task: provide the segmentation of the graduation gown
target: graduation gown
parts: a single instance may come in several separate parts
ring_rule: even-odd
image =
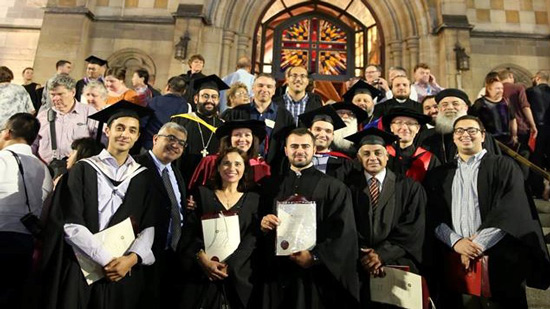
[[[323,104],[321,96],[315,93],[308,92],[308,99],[306,104],[304,113],[314,110],[323,106]],[[278,105],[278,106],[286,109],[286,105],[283,96],[285,92],[283,92],[283,94],[279,96],[274,96],[273,98],[273,102]]]
[[[285,134],[284,134],[289,127],[296,127],[292,114],[282,106],[278,106],[275,120],[275,124],[271,132],[270,136],[267,137],[268,143],[268,148],[265,157],[267,163],[276,170],[279,170],[282,162],[281,158],[284,157],[283,146],[284,148]],[[239,120],[248,120],[252,119],[250,113],[251,107],[248,103],[225,111],[222,118],[226,121]],[[275,104],[273,101],[271,104]]]
[[[187,147],[181,157],[175,162],[182,174],[186,183],[190,183],[190,180],[197,166],[204,156],[200,153],[207,144],[206,151],[210,154],[214,154],[218,152],[219,146],[219,141],[214,132],[213,132],[203,125],[195,121],[181,117],[174,117],[171,121],[175,122],[185,127],[188,133],[187,136]],[[224,121],[216,115],[216,116],[209,118],[197,113],[193,114],[199,117],[207,123],[215,127],[219,127]]]
[[[274,213],[276,201],[282,201],[295,194],[299,194],[308,200],[316,202],[317,212],[317,245],[311,250],[319,259],[319,263],[305,270],[287,257],[276,257],[274,252],[275,232],[266,233],[264,246],[266,263],[263,269],[265,282],[263,290],[263,308],[334,308],[338,307],[347,308],[355,308],[358,304],[358,278],[354,261],[358,259],[357,238],[350,193],[343,183],[317,170],[313,166],[301,171],[301,176],[290,170],[283,176],[271,178],[268,185],[263,187],[266,191],[263,196],[273,195],[261,205],[273,205],[273,209],[264,209],[268,213]]]
[[[226,210],[218,199],[213,190],[202,186],[198,188],[197,209],[189,215],[184,226],[184,237],[181,243],[181,250],[188,260],[193,260],[192,269],[187,279],[188,283],[182,295],[180,308],[220,308],[226,299],[231,309],[246,308],[258,308],[250,302],[254,282],[253,271],[253,255],[256,245],[256,241],[260,232],[259,227],[258,208],[260,199],[258,194],[253,192],[245,192],[239,200],[230,210],[238,212],[241,242],[236,250],[225,262],[228,266],[228,277],[220,281],[210,281],[201,268],[195,256],[204,246],[202,231],[201,215],[212,213],[218,213]]]
[[[506,236],[484,253],[489,256],[488,268],[491,292],[493,296],[511,297],[525,293],[522,283],[526,281],[528,286],[541,289],[547,289],[550,285],[550,260],[533,200],[526,194],[524,180],[518,167],[511,159],[503,156],[497,156],[487,153],[482,157],[479,169],[477,190],[482,223],[479,229],[493,227],[498,228],[505,232]],[[452,228],[452,184],[457,168],[456,161],[440,166],[431,171],[426,178],[425,186],[428,196],[428,226],[431,232],[427,235],[433,235],[433,229],[443,222]],[[440,254],[452,250],[438,240],[433,240],[436,244],[434,252]],[[442,260],[441,255],[434,255],[436,274],[442,274],[441,265],[436,263]]]
[[[98,182],[96,170],[89,164],[81,161],[76,163],[62,179],[56,189],[45,232],[44,255],[43,264],[44,268],[43,279],[45,288],[43,302],[43,308],[59,309],[64,308],[70,309],[75,308],[137,308],[140,302],[144,284],[142,266],[138,263],[132,269],[131,275],[127,275],[121,280],[115,283],[102,279],[89,286],[86,282],[71,246],[65,242],[63,227],[65,223],[75,223],[87,227],[91,233],[99,233],[98,202]],[[150,185],[151,174],[146,169],[131,179],[123,202],[111,218],[107,227],[115,225],[130,217],[136,235],[145,229],[154,226],[154,215],[151,205],[151,196],[147,189]]]
[[[382,189],[377,206],[374,210],[371,206],[369,188],[363,170],[356,172],[349,177],[350,189],[352,193],[354,212],[358,236],[358,243],[360,248],[372,248],[379,256],[384,265],[404,265],[409,266],[412,272],[419,273],[419,268],[422,261],[422,251],[425,229],[425,218],[426,196],[424,189],[420,184],[407,177],[399,176],[386,168],[386,175],[382,184]],[[369,281],[369,273],[363,269],[359,262],[359,276],[361,283],[361,305],[368,304],[370,300]]]
[[[396,148],[392,145],[386,146],[386,148],[390,157],[388,163],[388,167],[395,173],[399,175],[404,175],[413,179],[419,182],[423,181],[427,172],[437,166],[442,165],[438,158],[429,151],[420,146],[416,147],[412,145],[404,149],[400,149],[399,152],[400,156],[397,158]]]
[[[149,188],[154,203],[152,209],[155,214],[155,236],[152,250],[156,260],[154,264],[144,268],[144,275],[147,282],[147,306],[155,307],[153,306],[170,307],[175,303],[174,296],[181,292],[181,284],[178,284],[183,273],[182,266],[171,249],[166,249],[171,217],[171,202],[161,176],[158,171],[151,155],[148,151],[147,153],[134,157],[135,161],[146,167],[150,170],[152,179],[152,184]],[[178,169],[172,163],[171,167],[175,175],[178,184],[178,188],[181,195],[181,210],[184,214],[185,220],[186,202],[186,187],[182,176]]]
[[[420,145],[434,154],[442,164],[454,161],[457,154],[457,149],[453,139],[453,133],[442,134],[437,132],[432,128],[424,131],[423,136],[419,137]],[[486,149],[489,154],[501,155],[502,153],[493,136],[487,132],[486,133],[485,141],[482,148]]]
[[[320,154],[329,156],[326,166],[326,172],[325,174],[335,178],[343,182],[345,179],[345,175],[347,175],[352,168],[353,163],[351,158],[342,153],[334,151]]]

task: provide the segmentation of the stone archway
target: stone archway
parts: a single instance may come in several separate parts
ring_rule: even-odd
[[[150,76],[156,74],[157,69],[153,59],[144,52],[138,49],[132,48],[128,48],[117,51],[107,58],[110,67],[121,67],[126,69],[126,79],[125,81],[128,86],[132,86],[131,80],[133,73],[138,69],[144,68],[148,71]]]

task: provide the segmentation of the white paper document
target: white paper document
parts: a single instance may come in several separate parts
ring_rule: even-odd
[[[131,246],[135,238],[133,229],[130,218],[128,218],[123,221],[98,233],[94,234],[94,236],[103,246],[103,247],[115,257],[123,256]],[[90,285],[104,277],[103,267],[82,253],[75,250],[75,254],[88,285]]]
[[[293,253],[305,250],[310,250],[314,248],[316,244],[316,206],[315,202],[277,202],[277,216],[280,222],[276,229],[276,256],[287,256]]]
[[[225,215],[221,212],[216,218],[202,219],[202,226],[205,251],[206,255],[211,259],[221,262],[225,261],[238,247],[240,243],[240,233],[239,218],[237,214]]]
[[[422,277],[416,274],[398,269],[387,267],[383,267],[386,274],[383,278],[370,277],[370,284],[371,300],[377,302],[395,305],[404,308],[418,309],[423,307],[422,296]]]

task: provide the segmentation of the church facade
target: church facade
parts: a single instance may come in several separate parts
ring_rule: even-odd
[[[42,83],[54,74],[56,60],[63,59],[73,62],[73,76],[78,79],[85,74],[85,58],[92,54],[108,60],[111,66],[124,66],[131,72],[138,68],[145,68],[156,77],[156,87],[162,87],[169,77],[186,72],[186,58],[198,52],[206,58],[204,73],[223,75],[234,71],[237,58],[245,54],[253,59],[255,73],[268,71],[281,79],[284,68],[290,65],[306,65],[327,96],[338,95],[341,83],[353,76],[363,76],[365,67],[369,63],[380,64],[385,72],[392,66],[401,66],[410,71],[419,62],[428,63],[441,86],[463,88],[473,97],[482,86],[485,74],[494,69],[511,68],[516,74],[516,80],[528,84],[535,71],[550,68],[550,0],[329,0],[118,0],[9,0],[0,2],[0,63],[11,68],[16,76],[15,82],[21,82],[20,72],[27,66],[35,68],[35,80]]]

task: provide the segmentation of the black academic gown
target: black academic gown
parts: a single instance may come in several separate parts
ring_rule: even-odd
[[[56,188],[45,233],[43,269],[43,283],[44,291],[42,308],[58,309],[63,308],[71,309],[76,308],[137,308],[143,296],[144,287],[143,266],[137,264],[132,268],[132,272],[116,283],[108,282],[105,278],[90,285],[87,284],[77,261],[72,247],[64,241],[63,224],[68,223],[74,223],[84,225],[93,233],[99,232],[97,178],[97,171],[87,163],[78,161],[62,179]],[[146,170],[134,176],[131,180],[123,202],[110,220],[108,227],[115,225],[130,217],[136,235],[143,230],[154,225],[154,215],[150,192],[147,188],[151,185],[151,173]]]
[[[268,139],[268,150],[265,158],[267,163],[276,171],[280,168],[284,154],[283,150],[285,138],[285,131],[290,127],[295,127],[294,119],[291,113],[284,107],[278,106],[275,120],[275,124]],[[226,121],[241,120],[251,120],[251,115],[250,110],[252,106],[245,104],[225,111],[222,118]],[[271,104],[275,104],[273,101]]]
[[[493,297],[511,299],[525,298],[525,289],[521,282],[526,282],[528,286],[541,289],[547,289],[550,285],[550,259],[545,245],[540,223],[533,201],[526,193],[524,185],[524,180],[518,167],[509,157],[497,156],[487,153],[482,157],[479,169],[477,189],[482,224],[479,229],[494,227],[498,228],[505,232],[506,236],[494,246],[484,253],[489,256],[488,264],[490,286]],[[445,223],[452,228],[452,182],[457,169],[456,160],[451,163],[440,166],[431,171],[426,178],[425,185],[428,196],[428,227],[432,232],[440,223]],[[434,254],[433,258],[435,274],[444,274],[441,263],[443,253],[452,250],[438,240],[432,240],[434,244]],[[444,280],[436,275],[435,280],[439,279],[439,286]],[[431,232],[426,235],[435,235]]]
[[[152,175],[152,184],[149,188],[154,203],[153,208],[155,215],[155,238],[152,249],[156,260],[154,264],[144,268],[145,278],[148,283],[147,288],[147,301],[151,306],[172,307],[177,303],[177,295],[181,293],[182,286],[180,278],[183,274],[183,269],[175,252],[171,249],[167,243],[168,234],[171,217],[171,202],[161,177],[150,153],[148,152],[144,154],[134,157],[135,161],[149,169]],[[173,171],[176,177],[179,191],[181,195],[181,210],[185,213],[186,207],[186,186],[182,176],[178,169],[171,165]]]
[[[420,113],[423,113],[422,104],[416,101],[412,100],[408,98],[402,103],[398,102],[395,97],[391,99],[383,102],[376,105],[375,106],[373,114],[375,119],[377,119],[388,114],[393,107],[405,107],[410,108]]]
[[[317,212],[317,244],[311,251],[320,259],[317,264],[308,269],[304,269],[293,262],[287,257],[276,257],[274,251],[275,233],[271,232],[265,235],[263,246],[265,263],[263,268],[265,280],[263,290],[263,308],[354,308],[358,306],[358,281],[355,262],[358,258],[357,237],[350,192],[343,183],[316,170],[313,166],[302,171],[300,176],[289,169],[285,176],[272,177],[264,188],[264,196],[269,199],[261,204],[265,206],[273,205],[273,209],[263,209],[267,213],[274,213],[276,202],[284,200],[295,194],[299,194],[308,200],[316,202]]]
[[[181,297],[180,308],[221,308],[226,301],[231,309],[246,308],[258,308],[251,300],[251,296],[254,285],[253,268],[254,254],[259,233],[259,226],[258,209],[260,198],[258,194],[253,192],[245,192],[239,200],[230,210],[238,212],[241,242],[236,250],[225,262],[228,266],[228,277],[221,281],[210,282],[197,262],[196,255],[200,249],[204,249],[204,244],[202,232],[201,216],[205,214],[218,213],[226,210],[218,199],[213,190],[200,186],[198,190],[198,196],[196,197],[197,207],[188,217],[184,226],[184,236],[181,243],[181,249],[187,261],[194,261],[188,265],[191,269],[186,278],[186,287]]]
[[[442,164],[454,161],[457,154],[457,149],[453,139],[453,133],[442,134],[437,132],[433,128],[424,131],[423,137],[419,138],[421,146],[433,153],[439,160]],[[493,136],[487,132],[485,133],[485,141],[483,144],[483,148],[487,150],[488,153],[497,155],[501,155],[502,153]]]
[[[353,204],[358,236],[359,248],[372,248],[379,256],[384,265],[402,265],[409,266],[412,272],[419,273],[420,264],[422,260],[422,247],[424,243],[426,194],[421,185],[409,178],[401,176],[397,176],[391,170],[386,170],[386,175],[382,184],[382,188],[377,207],[374,210],[371,206],[369,189],[364,172],[363,170],[353,173],[348,179],[353,197]],[[369,275],[359,263],[359,276],[361,283],[361,303],[364,307],[370,302]]]
[[[208,145],[206,148],[209,154],[214,154],[218,152],[219,146],[219,140],[213,132],[198,122],[182,117],[174,117],[171,121],[175,122],[185,127],[187,131],[187,147],[182,155],[175,163],[180,170],[186,183],[188,184],[195,170],[203,157],[201,153],[205,146]],[[207,123],[215,127],[219,127],[224,121],[216,115],[210,118],[204,116],[198,113],[194,114],[199,117]],[[210,143],[207,142],[211,137]]]

